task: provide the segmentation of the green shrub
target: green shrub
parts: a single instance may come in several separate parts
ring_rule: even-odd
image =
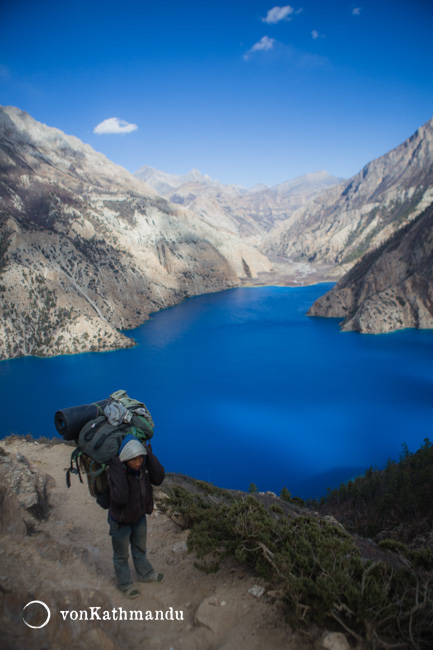
[[[287,502],[290,502],[292,497],[290,491],[285,487],[283,487],[280,493],[280,498],[283,500]]]
[[[408,547],[404,544],[395,540],[391,539],[386,539],[379,541],[378,546],[381,548],[407,556],[408,554]]]
[[[317,623],[322,624],[328,619],[336,621],[356,639],[367,639],[370,648],[383,647],[382,643],[398,640],[420,650],[433,640],[433,622],[430,614],[433,603],[433,575],[425,571],[418,571],[408,558],[404,568],[398,570],[382,562],[365,561],[361,556],[351,536],[342,529],[318,517],[308,516],[287,516],[280,504],[273,504],[268,511],[254,495],[233,496],[212,486],[212,495],[207,489],[204,494],[192,493],[176,485],[165,505],[181,519],[185,527],[190,529],[187,545],[189,551],[196,553],[198,567],[209,572],[217,570],[224,558],[232,557],[251,568],[259,576],[268,580],[282,592],[288,620],[294,625]],[[424,564],[433,561],[433,556],[423,558]]]

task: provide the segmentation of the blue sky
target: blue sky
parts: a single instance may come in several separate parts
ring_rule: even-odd
[[[0,0],[0,104],[18,106],[42,122],[76,136],[132,172],[144,164],[181,175],[194,167],[222,182],[250,186],[261,181],[271,185],[321,168],[336,176],[350,177],[371,160],[395,147],[433,116],[433,51],[431,47],[433,0],[295,0],[288,4],[262,0],[213,2],[144,0],[123,2],[80,0]]]

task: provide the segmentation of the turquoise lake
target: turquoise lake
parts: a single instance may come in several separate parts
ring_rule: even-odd
[[[403,442],[414,452],[426,437],[433,439],[433,331],[406,330],[384,335],[364,335],[339,332],[338,320],[310,318],[305,315],[310,305],[333,285],[324,284],[297,288],[243,288],[192,298],[177,306],[158,313],[138,329],[128,332],[139,344],[132,349],[43,359],[32,357],[0,362],[0,386],[2,397],[2,435],[14,433],[56,437],[54,414],[58,409],[99,400],[120,388],[146,403],[156,423],[153,449],[168,471],[179,472],[225,487],[247,490],[252,481],[262,490],[280,491],[285,485],[293,495],[316,498],[374,465],[381,469],[389,458],[398,460]]]

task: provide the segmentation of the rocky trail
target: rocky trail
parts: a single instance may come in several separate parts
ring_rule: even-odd
[[[148,557],[155,568],[166,574],[163,584],[138,584],[142,596],[130,601],[115,588],[111,546],[108,533],[107,514],[90,496],[86,483],[82,484],[74,475],[71,488],[66,487],[65,470],[69,465],[71,447],[64,444],[50,445],[13,437],[1,441],[0,449],[0,644],[3,649],[59,649],[104,648],[108,650],[141,648],[160,650],[254,649],[279,650],[306,650],[322,648],[349,648],[346,637],[316,629],[305,632],[293,631],[285,621],[281,606],[267,585],[236,563],[227,561],[217,574],[205,574],[194,567],[194,556],[186,551],[187,533],[157,507],[148,520]],[[44,602],[51,611],[51,618],[45,626],[38,629],[29,628],[25,622],[39,627],[48,615],[42,604],[25,605],[35,600]],[[263,587],[261,597],[253,596],[249,591],[254,586]],[[164,485],[155,494],[157,505],[164,497]]]

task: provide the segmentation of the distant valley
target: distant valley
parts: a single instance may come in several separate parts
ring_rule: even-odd
[[[117,348],[133,344],[120,330],[139,326],[151,313],[181,301],[186,297],[236,286],[241,284],[302,283],[324,278],[341,279],[333,291],[310,310],[311,315],[343,317],[343,328],[368,332],[387,331],[404,327],[431,327],[433,310],[430,293],[432,261],[425,244],[431,240],[433,189],[433,119],[400,146],[366,166],[350,180],[337,179],[324,172],[311,173],[273,187],[257,186],[251,189],[224,185],[195,170],[183,177],[143,166],[134,176],[76,138],[39,123],[18,108],[0,108],[0,290],[1,294],[0,359],[26,355],[48,355]]]
[[[224,185],[202,174],[197,170],[192,170],[189,174],[182,176],[164,173],[149,167],[143,167],[134,174],[136,178],[146,181],[160,194],[172,202],[187,208],[210,224],[233,233],[252,244],[259,244],[266,234],[287,218],[296,210],[318,195],[325,189],[340,183],[343,179],[332,177],[324,170],[304,175],[292,180],[270,187],[263,185],[248,189],[233,185]]]

